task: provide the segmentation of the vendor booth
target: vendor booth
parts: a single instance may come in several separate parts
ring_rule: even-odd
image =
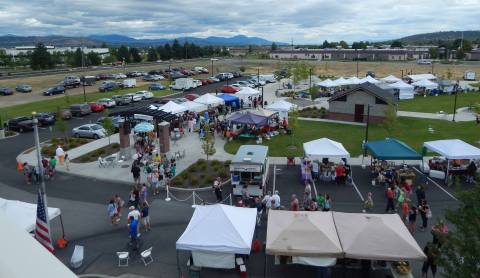
[[[240,108],[240,100],[237,96],[229,94],[221,94],[217,96],[224,100],[226,106],[231,106],[233,111]]]
[[[396,77],[392,75],[390,75],[388,76],[383,78],[380,80],[386,83],[395,83],[399,81],[401,81],[401,79]]]
[[[349,85],[354,85],[361,84],[362,82],[362,80],[354,76],[355,77],[348,78],[347,81]]]
[[[225,104],[224,100],[209,93],[207,93],[195,99],[194,102],[198,103],[203,104],[209,107],[214,107]]]
[[[329,158],[349,158],[350,156],[349,152],[347,151],[341,143],[331,140],[327,138],[323,138],[311,141],[310,141],[303,144],[304,152],[306,157],[314,159],[321,159],[326,157]]]
[[[263,196],[268,178],[269,167],[268,150],[268,146],[254,145],[241,145],[231,162],[230,167],[231,181],[233,188],[233,194],[237,196],[242,195],[241,189],[246,186],[250,196]]]
[[[193,259],[193,265],[198,267],[221,268],[230,269],[235,268],[235,259],[236,255],[250,255],[254,232],[256,225],[257,210],[254,208],[244,208],[229,206],[221,204],[216,205],[200,206],[196,206],[192,217],[187,227],[176,243],[176,249],[190,251]]]
[[[369,82],[368,83],[374,84],[381,83],[379,82],[381,81],[377,80],[369,75],[361,79],[361,84],[365,83]]]
[[[197,103],[193,101],[186,101],[179,104],[187,109],[187,111],[189,111],[199,113],[207,110],[207,106],[203,104]]]
[[[266,106],[265,108],[272,111],[276,111],[280,113],[279,114],[280,119],[288,119],[288,112],[292,111],[296,109],[297,105],[289,102],[282,99],[280,99]]]
[[[334,82],[330,79],[326,79],[322,81],[315,84],[317,86],[325,88],[329,88],[334,87],[336,86]]]
[[[414,97],[415,92],[414,91],[414,86],[411,85],[400,80],[398,81],[388,85],[389,87],[400,90],[399,91],[399,98],[400,100],[405,99],[413,99]]]
[[[349,83],[345,78],[341,77],[337,79],[332,81],[333,86],[335,87],[348,85]]]
[[[172,101],[170,101],[168,102],[162,106],[161,106],[157,109],[173,114],[180,114],[188,110],[187,109],[187,108]]]
[[[259,127],[263,126],[268,125],[268,117],[258,115],[253,113],[247,112],[245,113],[241,112],[237,112],[227,118],[227,121],[231,122],[233,124],[240,124],[253,125]]]
[[[424,88],[425,90],[429,90],[438,89],[438,84],[427,79],[423,79],[412,83],[411,85],[416,86],[414,87]]]

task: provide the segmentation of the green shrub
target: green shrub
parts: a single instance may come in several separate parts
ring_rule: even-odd
[[[221,163],[221,162],[217,160],[212,160],[210,163],[210,165],[214,167],[222,164]]]
[[[204,180],[205,179],[207,175],[204,173],[202,173],[199,175],[200,179]]]
[[[190,173],[188,171],[184,171],[179,175],[183,177],[182,178],[186,180],[190,177]]]
[[[215,179],[213,176],[208,176],[207,178],[206,176],[205,183],[208,184],[213,184],[213,183]]]
[[[179,179],[179,177],[178,177],[174,179],[172,183],[173,183],[174,186],[179,186],[183,185],[184,181],[183,179]]]
[[[202,165],[207,163],[208,162],[204,159],[200,159],[197,161],[197,165]]]
[[[200,167],[201,172],[202,171],[206,171],[207,167],[207,165],[206,164],[202,164]]]
[[[187,169],[191,172],[196,172],[197,170],[197,166],[194,164],[193,164]]]
[[[199,185],[199,181],[198,178],[195,177],[191,177],[190,180],[191,185]]]
[[[218,172],[218,176],[223,179],[227,178],[229,174],[229,172],[224,169]]]
[[[231,163],[231,160],[227,160],[224,162],[224,166],[229,167]]]

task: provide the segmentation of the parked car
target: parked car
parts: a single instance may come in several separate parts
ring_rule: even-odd
[[[64,87],[71,88],[75,88],[80,86],[81,85],[81,81],[80,77],[76,76],[66,76],[64,79],[63,83],[62,81]]]
[[[16,117],[18,118],[13,118],[9,120],[8,119],[7,126],[9,130],[14,130],[20,132],[28,131],[32,131],[33,129],[34,124],[32,119],[28,117]]]
[[[200,79],[202,86],[207,85],[209,84],[207,79],[202,79],[201,81]]]
[[[112,123],[115,128],[115,131],[118,132],[119,128],[119,122],[121,119],[121,117],[108,117],[111,119]],[[101,125],[103,128],[103,124],[105,117],[100,117],[96,122],[96,124]]]
[[[116,105],[120,106],[127,105],[131,103],[132,103],[132,99],[129,97],[128,97],[121,95],[115,95],[111,98],[115,101]]]
[[[241,87],[249,87],[253,88],[255,86],[251,83],[246,81],[239,81],[235,84],[237,84]]]
[[[90,114],[92,112],[89,104],[74,104],[70,106],[70,109],[72,116],[82,116]]]
[[[127,93],[129,94],[126,94],[123,96],[131,98],[132,102],[137,102],[142,100],[142,97],[138,95],[131,93]]]
[[[13,90],[8,87],[2,86],[0,88],[0,95],[4,95],[4,96],[8,95],[12,95],[13,94]]]
[[[184,96],[184,98],[188,100],[192,101],[199,97],[199,95],[194,93],[191,93]]]
[[[102,98],[98,100],[97,99],[97,104],[101,105],[106,108],[108,108],[115,107],[116,103],[113,99],[109,98]]]
[[[220,73],[218,74],[214,77],[220,80],[220,81],[224,81],[228,79],[230,79],[229,76],[229,74],[227,73]]]
[[[25,84],[21,84],[16,86],[16,90],[17,92],[28,93],[32,92],[32,86]]]
[[[155,74],[156,75],[152,75],[155,81],[162,80],[166,79],[165,78],[163,75]]]
[[[90,102],[92,103],[89,103],[90,108],[92,112],[102,112],[104,110],[104,106],[95,102]]]
[[[70,110],[71,109],[63,109],[60,111],[62,119],[66,120],[70,120],[72,118],[72,114]],[[56,116],[58,116],[57,114]]]
[[[163,98],[158,98],[154,100],[154,103],[161,104],[165,104],[169,102],[169,101],[173,101],[174,99],[175,98],[167,97],[161,97]]]
[[[99,91],[101,92],[105,92],[115,90],[113,89],[119,88],[119,85],[115,82],[105,82],[99,86]]]
[[[43,92],[43,95],[48,96],[56,95],[57,94],[61,94],[65,93],[65,87],[61,86],[55,86],[57,87],[53,87],[49,88]]]
[[[195,85],[195,87],[199,87],[203,85],[202,81],[200,80],[194,79],[193,81]]]
[[[114,79],[124,79],[128,77],[124,74],[122,73],[121,73],[116,73],[118,74],[114,74]]]
[[[164,73],[160,70],[152,70],[148,72],[148,75],[160,75]]]
[[[128,79],[122,80],[124,81],[120,83],[124,86],[120,86],[123,88],[134,88],[136,85],[136,79],[131,78],[133,79]]]
[[[96,83],[96,77],[94,76],[83,76],[79,79],[81,80],[81,84],[87,86],[91,86]]]
[[[203,67],[197,67],[199,66],[195,67],[192,69],[198,73],[204,73],[208,74],[209,73],[208,69],[207,69]]]
[[[240,90],[240,89],[235,87],[231,85],[225,85],[220,88],[220,89],[223,93],[234,94]]]
[[[56,119],[55,117],[55,113],[51,112],[42,112],[38,113],[33,117],[37,119],[40,126],[45,126],[52,125],[54,124]]]
[[[154,94],[152,92],[144,90],[140,91],[139,91],[134,94],[137,95],[141,97],[143,99],[141,100],[150,99],[154,97]]]
[[[178,71],[173,71],[171,72],[170,73],[170,78],[173,79],[183,78],[187,76],[188,75],[185,75]]]
[[[216,82],[220,82],[221,80],[215,77],[210,77],[207,79],[209,82],[209,84],[216,83]]]
[[[107,74],[98,74],[94,77],[96,77],[96,80],[107,80],[109,78]]]
[[[163,90],[167,88],[163,85],[159,83],[153,83],[151,84],[150,84],[148,88],[150,89],[148,90]]]
[[[104,128],[101,126],[97,124],[86,124],[72,129],[73,136],[78,138],[79,137],[84,137],[97,139],[102,138],[106,136],[106,132]]]
[[[237,71],[233,72],[232,73],[234,78],[242,77],[242,73]]]
[[[143,80],[148,82],[151,81],[155,81],[154,76],[152,75],[145,75],[147,76],[143,76]]]

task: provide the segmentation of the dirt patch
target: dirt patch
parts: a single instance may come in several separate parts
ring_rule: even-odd
[[[92,139],[80,138],[68,137],[70,138],[58,138],[55,137],[51,138],[49,143],[44,145],[41,150],[42,155],[49,157],[57,155],[56,154],[56,150],[59,144],[64,149],[62,150],[67,151],[85,144],[92,142]]]
[[[72,160],[72,162],[77,163],[85,163],[97,161],[99,157],[104,157],[109,156],[120,151],[120,145],[117,143],[113,143],[111,144],[103,147],[92,151],[85,154]]]
[[[176,176],[172,181],[171,184],[173,187],[184,188],[199,188],[212,187],[215,178],[220,177],[224,181],[228,179],[229,173],[229,169],[230,161],[220,162],[222,161],[214,160],[207,161],[203,159],[199,159],[198,161],[194,163],[188,168],[184,170],[181,174]]]

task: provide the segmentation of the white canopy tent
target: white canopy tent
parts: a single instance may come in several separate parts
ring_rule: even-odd
[[[252,97],[252,98],[260,95],[260,91],[257,90],[249,87],[242,87],[240,91],[237,92],[233,95],[244,100],[248,99],[248,97]]]
[[[314,85],[327,88],[333,87],[335,86],[334,82],[330,79],[326,79],[320,82],[318,82]]]
[[[260,108],[258,109],[247,109],[243,111],[258,115],[265,117],[270,117],[276,114],[278,114],[278,111],[275,111],[267,109]]]
[[[0,277],[16,278],[33,277],[57,277],[74,278],[78,277],[72,272],[60,261],[28,233],[25,231],[24,227],[17,225],[17,222],[12,221],[13,217],[4,211],[0,209],[0,229],[4,236],[0,236],[0,245],[4,251],[0,253]],[[35,220],[35,214],[32,219]]]
[[[304,152],[307,157],[315,159],[330,158],[349,158],[350,156],[349,152],[347,151],[341,143],[331,140],[327,138],[321,138],[316,140],[310,141],[303,144]]]
[[[189,111],[198,112],[196,113],[202,112],[207,110],[207,106],[203,104],[191,101],[184,101],[186,102],[182,102],[180,105],[184,107]]]
[[[386,83],[395,83],[399,81],[401,81],[401,79],[396,77],[392,75],[390,75],[388,76],[383,78],[380,80]]]
[[[159,107],[158,110],[162,110],[162,111],[171,113],[172,114],[179,114],[184,112],[188,110],[183,106],[176,103],[172,101],[168,101],[165,105]]]
[[[216,106],[221,105],[225,103],[223,99],[215,96],[209,93],[207,93],[195,99],[194,102],[202,104],[209,106]]]
[[[346,258],[358,259],[377,260],[395,261],[404,260],[423,260],[427,258],[416,241],[412,236],[398,214],[373,214],[351,213],[333,212],[333,216],[336,228],[343,251]]]
[[[399,99],[413,99],[414,97],[415,92],[414,91],[414,86],[411,85],[401,80],[400,80],[396,82],[388,85],[388,87],[394,88],[399,90]]]
[[[359,80],[361,81],[360,84],[362,84],[368,82],[368,83],[375,84],[380,83],[380,81],[379,81],[368,75],[368,76],[365,77]]]
[[[434,80],[438,79],[432,74],[416,74],[414,75],[407,75],[407,79],[409,79],[413,81],[414,82],[426,79],[427,80]]]
[[[424,88],[428,90],[430,90],[438,88],[438,84],[427,79],[424,79],[417,81],[411,84],[412,85],[416,87],[420,87]]]
[[[423,144],[424,148],[437,153],[443,156],[448,159],[480,159],[480,149],[465,142],[461,140],[457,139],[450,139],[448,140],[444,140],[428,141]]]
[[[361,79],[360,79],[356,77],[350,77],[352,78],[348,78],[347,81],[350,83],[347,83],[353,85],[360,84],[362,83]]]
[[[35,228],[36,224],[36,218],[37,204],[28,203],[16,200],[9,200],[0,198],[0,210],[14,223],[19,227],[23,229],[28,232],[32,232]],[[51,220],[62,214],[59,208],[48,207],[48,214],[49,220]]]
[[[266,109],[273,111],[279,112],[279,117],[282,119],[287,118],[288,120],[288,112],[293,110],[297,108],[297,105],[289,102],[282,99],[280,99],[266,106]]]
[[[253,237],[256,224],[256,219],[257,211],[253,208],[241,208],[219,204],[206,206],[197,206],[191,219],[186,229],[177,241],[175,246],[179,250],[187,250],[192,252],[193,260],[196,266],[219,268],[235,268],[235,254],[250,254]]]
[[[348,85],[349,83],[345,78],[341,77],[337,79],[333,81],[332,80],[333,86],[341,86]]]

